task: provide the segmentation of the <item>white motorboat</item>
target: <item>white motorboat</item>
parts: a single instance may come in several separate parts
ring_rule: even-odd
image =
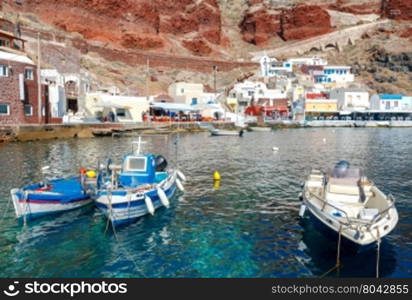
[[[272,128],[270,127],[250,127],[248,128],[252,131],[261,132],[268,132],[272,131]]]
[[[211,129],[210,132],[212,136],[243,136],[243,130],[238,131],[234,130],[225,130],[215,129]]]
[[[367,179],[358,168],[352,168],[347,161],[339,161],[334,168],[324,172],[317,170],[312,170],[305,183],[303,189],[302,197],[303,203],[299,214],[303,218],[306,208],[322,228],[329,229],[339,234],[357,246],[365,246],[379,241],[393,230],[397,224],[398,220],[398,214],[395,204],[395,200],[391,195],[387,196],[380,190],[376,186],[373,182]]]

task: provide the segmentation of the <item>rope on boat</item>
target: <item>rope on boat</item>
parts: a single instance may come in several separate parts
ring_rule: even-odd
[[[6,207],[2,216],[0,220],[0,224],[1,226],[3,222],[9,209],[10,204],[12,200],[11,197],[10,197],[6,205]]]
[[[376,269],[376,278],[379,278],[379,273],[380,257],[380,247],[381,241],[379,229],[377,227],[377,252]]]
[[[320,276],[320,278],[322,278],[329,274],[335,270],[336,270],[339,275],[339,270],[341,267],[340,255],[341,251],[341,243],[342,227],[344,226],[340,225],[339,230],[338,240],[337,247],[337,251],[336,264],[330,269]]]

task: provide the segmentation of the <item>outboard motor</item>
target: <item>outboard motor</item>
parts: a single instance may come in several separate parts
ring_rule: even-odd
[[[340,178],[341,178],[345,177],[347,173],[350,166],[350,164],[348,161],[344,160],[340,161],[335,165],[333,172],[333,177]]]
[[[239,136],[242,137],[243,137],[244,132],[242,128],[239,133]]]
[[[155,168],[157,172],[163,172],[166,168],[168,164],[166,158],[161,155],[157,155],[155,158]]]

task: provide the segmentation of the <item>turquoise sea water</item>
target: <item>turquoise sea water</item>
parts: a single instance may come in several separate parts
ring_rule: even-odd
[[[311,167],[321,168],[342,159],[364,168],[367,174],[386,193],[392,193],[397,200],[400,220],[395,230],[383,240],[381,252],[381,277],[411,277],[412,269],[412,129],[323,128],[319,129],[288,129],[269,132],[246,132],[244,137],[210,137],[207,133],[180,135],[177,153],[174,143],[176,136],[164,136],[146,137],[145,151],[154,151],[166,156],[171,166],[178,164],[189,180],[185,185],[186,192],[176,194],[170,209],[158,209],[154,216],[148,216],[129,226],[105,233],[106,221],[103,215],[92,206],[65,214],[32,221],[25,226],[15,221],[11,204],[6,211],[9,200],[9,190],[42,179],[40,168],[48,164],[55,176],[75,174],[81,166],[96,166],[99,159],[103,161],[112,156],[120,158],[123,153],[130,150],[132,138],[116,138],[57,140],[7,144],[0,147],[0,217],[5,216],[0,221],[0,277],[318,277],[331,268],[336,261],[336,240],[331,240],[315,231],[310,222],[298,219],[300,184]],[[343,252],[340,276],[375,276],[376,252],[372,250],[358,255]],[[220,171],[222,178],[220,188],[214,190],[212,174],[215,169]],[[276,153],[271,150],[275,146],[281,149]]]

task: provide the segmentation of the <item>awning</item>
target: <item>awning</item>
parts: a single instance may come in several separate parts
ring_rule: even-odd
[[[156,103],[152,103],[151,106],[153,108],[162,109],[166,111],[170,111],[177,112],[181,111],[186,112],[196,112],[200,110],[198,109],[196,109],[189,105],[182,104],[178,103],[172,103],[154,102]]]
[[[105,108],[109,108],[126,109],[130,109],[131,107],[123,105],[117,103],[109,102],[100,102],[102,103],[95,104],[94,107]]]

